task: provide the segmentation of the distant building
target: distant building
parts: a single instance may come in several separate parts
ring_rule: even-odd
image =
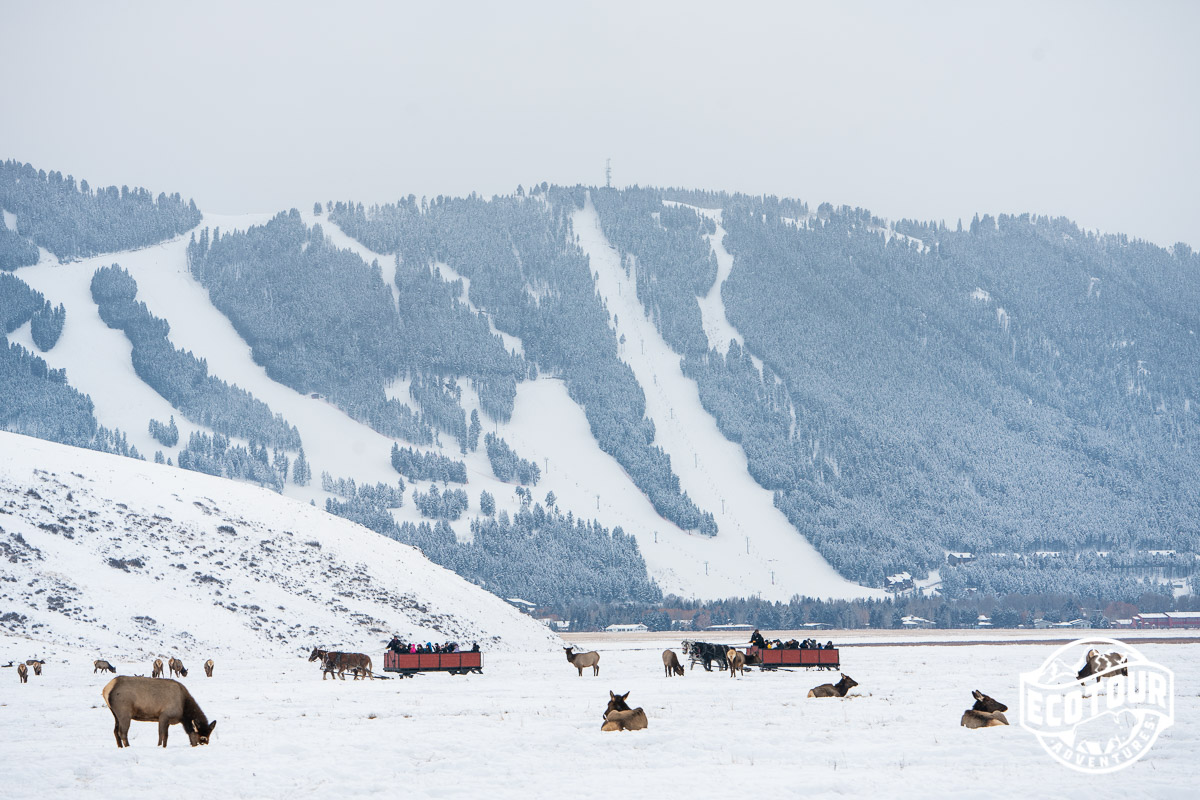
[[[507,602],[517,608],[524,613],[531,614],[537,606],[533,603],[520,598],[506,598],[506,602]]]
[[[805,630],[823,630],[832,629],[832,624],[821,622],[810,622],[801,624],[798,628]]]
[[[570,622],[565,620],[558,619],[557,617],[541,617],[536,619],[544,625],[556,631],[567,631],[570,627]]]
[[[885,578],[885,590],[897,593],[914,589],[914,582],[911,574],[906,571]]]
[[[605,632],[637,632],[648,631],[649,629],[646,625],[639,623],[624,623],[620,624],[614,624],[610,625],[605,628]]]
[[[989,628],[993,626],[991,618],[985,615],[981,614],[978,615],[975,627],[978,628]]]
[[[751,631],[755,629],[754,626],[744,623],[727,623],[729,624],[711,625],[705,630],[716,631]]]
[[[1153,612],[1138,614],[1132,618],[1132,627],[1139,628],[1164,628],[1169,629],[1192,628],[1200,627],[1200,611],[1176,611],[1174,612]]]
[[[976,556],[971,553],[956,553],[952,552],[947,554],[946,560],[948,564],[952,566],[965,563],[969,563],[975,560]]]
[[[901,627],[908,629],[920,628],[922,629],[934,627],[934,622],[914,615],[908,615],[901,618]]]

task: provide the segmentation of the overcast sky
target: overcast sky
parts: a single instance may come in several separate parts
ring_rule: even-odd
[[[605,158],[612,158],[613,184],[672,185],[768,193],[868,207],[880,216],[967,220],[976,212],[1068,215],[1086,228],[1124,232],[1166,245],[1183,240],[1200,249],[1200,3],[1186,2],[782,2],[523,2],[382,4],[72,3],[0,1],[0,155],[88,179],[93,185],[128,184],[192,196],[203,209],[222,212],[269,211],[331,199],[385,201],[404,195],[503,193],[534,182],[603,183]]]

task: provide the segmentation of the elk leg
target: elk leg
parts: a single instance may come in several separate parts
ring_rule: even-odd
[[[159,718],[158,724],[159,730],[159,743],[164,749],[167,745],[168,732],[170,723],[165,714]]]

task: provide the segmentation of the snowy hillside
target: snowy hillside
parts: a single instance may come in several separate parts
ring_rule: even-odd
[[[273,653],[295,655],[319,644],[377,653],[392,633],[409,640],[474,642],[489,650],[547,650],[557,641],[544,627],[500,600],[425,559],[419,552],[308,505],[250,485],[0,432],[0,628],[10,637],[29,636],[45,647],[82,647],[118,657],[141,657],[167,652],[245,656]]]

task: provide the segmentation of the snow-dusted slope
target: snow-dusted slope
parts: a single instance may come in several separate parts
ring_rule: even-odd
[[[11,637],[28,636],[47,646],[93,647],[98,653],[140,657],[168,652],[236,655],[295,654],[319,644],[378,653],[392,633],[410,640],[478,642],[486,649],[520,651],[552,649],[556,640],[543,626],[492,595],[425,559],[418,551],[307,505],[249,485],[0,432],[0,630]]]
[[[772,494],[758,485],[748,473],[746,457],[739,446],[725,439],[701,404],[696,384],[682,374],[679,357],[664,341],[637,298],[634,277],[623,270],[616,250],[608,243],[589,195],[585,208],[573,214],[573,227],[599,278],[596,287],[614,316],[618,336],[625,335],[624,359],[633,370],[646,395],[647,414],[656,425],[656,443],[670,455],[683,489],[705,510],[714,513],[721,532],[714,538],[690,536],[673,567],[688,583],[710,593],[722,593],[718,587],[737,587],[736,594],[760,594],[765,598],[785,600],[796,594],[826,597],[864,596],[872,592],[842,579],[774,506]],[[651,552],[650,545],[639,535],[644,551]],[[679,535],[672,529],[669,534],[674,542]]]

